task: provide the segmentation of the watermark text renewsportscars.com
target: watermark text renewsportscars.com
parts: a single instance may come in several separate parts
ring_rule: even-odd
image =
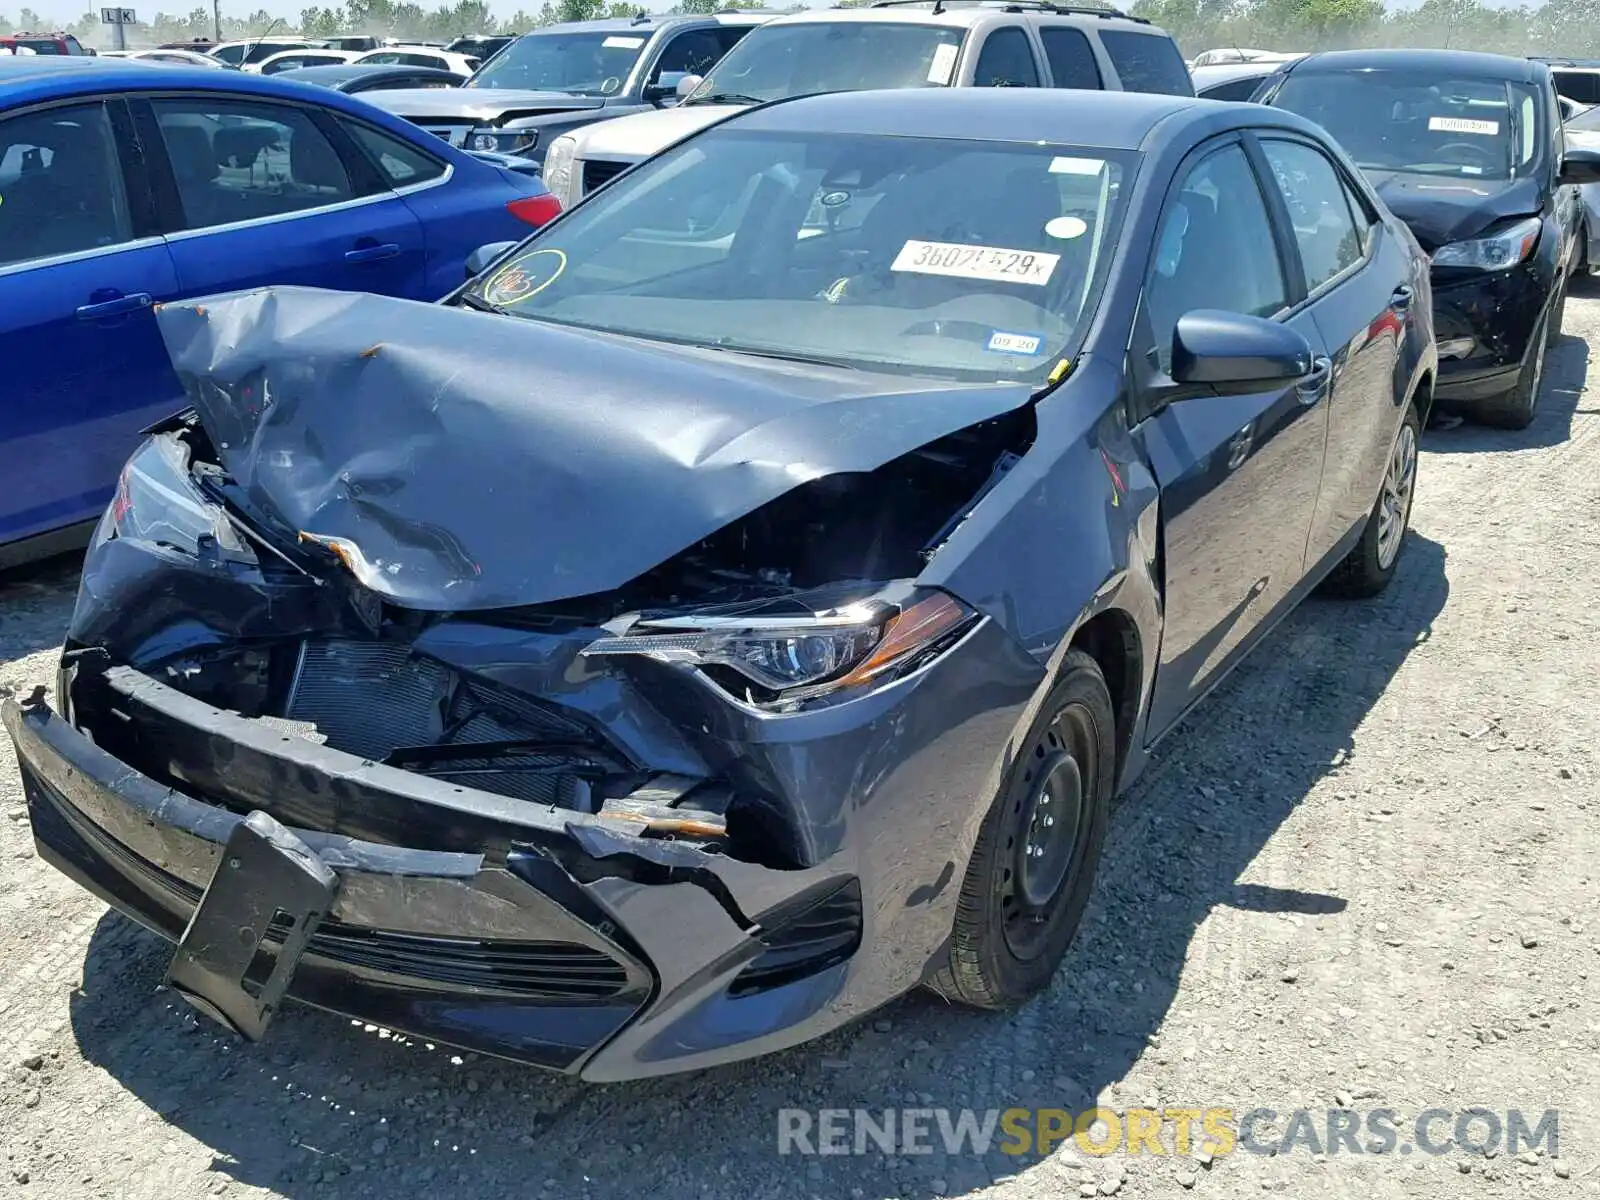
[[[1550,1108],[1536,1114],[1515,1108],[1428,1108],[1406,1117],[1391,1108],[1293,1109],[1165,1106],[1116,1110],[1100,1107],[1078,1111],[1051,1108],[965,1109],[935,1108],[869,1109],[865,1108],[779,1109],[777,1116],[777,1150],[781,1155],[984,1155],[994,1151],[1015,1156],[1046,1156],[1065,1144],[1092,1156],[1208,1154],[1214,1158],[1236,1153],[1371,1156],[1521,1153],[1542,1150],[1552,1159],[1559,1158],[1559,1111]]]

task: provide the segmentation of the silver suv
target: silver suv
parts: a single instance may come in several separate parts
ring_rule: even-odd
[[[681,104],[580,129],[555,139],[548,148],[544,171],[545,184],[568,207],[622,171],[743,106],[819,92],[930,87],[1015,86],[1121,90],[1194,95],[1192,81],[1176,44],[1162,29],[1114,10],[1020,0],[947,6],[944,0],[880,0],[867,8],[804,11],[776,18],[752,32],[703,78],[680,81]]]

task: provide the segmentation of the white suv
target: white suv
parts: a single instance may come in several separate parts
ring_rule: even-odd
[[[943,0],[879,0],[870,7],[805,11],[779,17],[754,30],[702,79],[683,79],[678,93],[686,98],[673,107],[583,127],[556,139],[545,155],[544,184],[568,207],[626,169],[743,106],[818,92],[950,86],[1028,86],[1139,91],[1193,95],[1192,81],[1177,46],[1163,30],[1116,11],[1023,0],[944,7]]]

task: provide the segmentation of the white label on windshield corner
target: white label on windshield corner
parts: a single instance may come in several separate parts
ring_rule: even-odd
[[[895,271],[1041,286],[1047,284],[1059,259],[1059,255],[1002,248],[910,240],[906,242],[890,267]]]
[[[1104,160],[1091,158],[1071,157],[1054,157],[1049,168],[1049,173],[1089,176],[1098,175],[1104,165]]]
[[[942,85],[949,84],[958,53],[957,46],[949,43],[942,43],[935,48],[927,75],[927,82]]]
[[[1042,340],[1040,336],[996,330],[992,332],[986,348],[991,351],[1027,355],[1038,355]]]
[[[1441,117],[1430,117],[1428,125],[1429,130],[1434,132],[1463,133],[1487,136],[1496,136],[1501,128],[1498,122],[1463,118]]]
[[[629,36],[607,36],[602,43],[604,48],[615,48],[636,49],[644,45],[644,38]]]

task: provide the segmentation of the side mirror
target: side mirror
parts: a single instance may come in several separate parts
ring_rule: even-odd
[[[1313,369],[1314,351],[1304,336],[1284,325],[1256,317],[1218,310],[1197,309],[1180,316],[1173,334],[1171,377],[1176,383],[1208,385],[1222,392],[1247,391],[1276,384],[1287,384],[1308,375]]]
[[[1600,182],[1600,151],[1590,149],[1570,148],[1564,154],[1558,179],[1559,184],[1584,184]]]
[[[680,100],[687,99],[699,86],[704,79],[701,75],[690,73],[682,76],[677,82],[675,88],[676,95]]]
[[[481,273],[491,264],[515,248],[519,243],[507,241],[484,244],[471,252],[465,260],[465,278],[471,280]]]

